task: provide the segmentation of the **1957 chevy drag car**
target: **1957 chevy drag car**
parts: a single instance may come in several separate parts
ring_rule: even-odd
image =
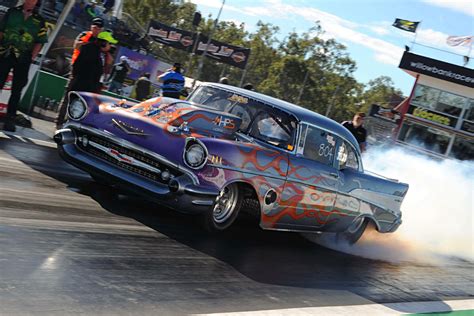
[[[60,155],[68,162],[89,173],[96,180],[109,183],[147,197],[178,211],[199,214],[207,230],[218,231],[228,228],[242,211],[246,211],[250,204],[258,216],[261,228],[265,229],[327,233],[334,233],[351,243],[357,241],[370,221],[380,233],[394,232],[401,223],[400,207],[408,189],[407,184],[364,172],[358,144],[350,132],[335,121],[303,108],[262,94],[226,85],[205,83],[195,90],[186,101],[158,97],[133,105],[117,99],[89,93],[71,92],[68,110],[69,121],[54,135]]]

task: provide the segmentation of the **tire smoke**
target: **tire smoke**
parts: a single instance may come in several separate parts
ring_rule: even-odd
[[[436,160],[397,148],[386,150],[382,150],[375,148],[366,153],[363,157],[365,169],[409,184],[410,187],[402,205],[402,217],[403,223],[395,233],[387,234],[380,234],[373,228],[368,228],[358,243],[352,246],[339,244],[329,235],[314,241],[324,246],[340,251],[364,257],[394,262],[411,261],[442,264],[450,262],[453,257],[465,260],[474,261],[474,250],[473,246],[474,234],[473,212],[474,192],[474,161]],[[307,238],[314,239],[306,235]]]

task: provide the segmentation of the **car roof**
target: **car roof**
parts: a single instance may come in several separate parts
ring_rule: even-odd
[[[358,142],[350,131],[337,122],[313,111],[291,103],[266,95],[253,91],[229,85],[209,82],[204,82],[199,85],[202,86],[209,86],[214,87],[228,91],[232,91],[258,101],[268,104],[293,115],[300,121],[314,125],[330,131],[341,136],[350,142],[355,148],[359,148]]]

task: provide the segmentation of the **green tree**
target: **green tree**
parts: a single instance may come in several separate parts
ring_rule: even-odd
[[[370,80],[365,88],[365,90],[361,97],[361,100],[364,105],[362,109],[365,111],[369,108],[371,104],[376,104],[380,105],[384,107],[388,107],[392,108],[399,104],[404,98],[403,94],[401,90],[394,87],[393,81],[390,77],[386,76],[381,76],[371,80]]]

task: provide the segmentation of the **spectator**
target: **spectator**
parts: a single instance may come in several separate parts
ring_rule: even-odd
[[[110,44],[116,44],[117,42],[112,36],[111,32],[102,32],[97,35],[99,36],[81,47],[81,52],[72,68],[72,74],[74,79],[70,89],[73,91],[84,91],[97,93],[100,92],[101,86],[100,79],[103,73],[103,66],[102,53],[107,52],[110,48]]]
[[[103,22],[101,18],[97,18],[93,20],[89,31],[85,31],[79,34],[76,38],[74,44],[74,49],[71,60],[71,68],[79,56],[81,51],[81,47],[91,41],[94,41],[95,39],[102,30],[103,26]],[[71,73],[68,84],[65,88],[65,93],[61,102],[58,108],[58,114],[55,120],[57,128],[61,126],[64,121],[67,106],[68,102],[68,92],[72,90],[71,86],[74,81],[73,73]]]
[[[366,150],[366,142],[367,132],[363,125],[365,117],[365,113],[361,112],[359,112],[354,115],[352,121],[346,121],[342,122],[342,125],[348,129],[354,136],[358,142],[362,153]]]
[[[87,22],[87,16],[85,10],[85,4],[83,1],[79,1],[77,2],[76,2],[71,11],[72,21],[72,23],[79,25],[81,27],[85,26]]]
[[[167,71],[167,72],[163,74],[158,77],[158,81],[162,83],[161,87],[162,91],[162,96],[174,98],[179,99],[182,91],[184,87],[185,80],[181,72],[181,63],[175,63],[172,68]]]
[[[109,79],[110,82],[109,91],[115,93],[120,94],[122,87],[127,75],[131,70],[129,64],[128,66],[127,57],[125,56],[121,56],[120,58],[120,62],[114,65],[111,72]]]
[[[150,89],[151,88],[150,73],[144,73],[143,76],[138,79],[135,84],[136,100],[141,101],[145,100],[149,98],[151,92]]]
[[[229,79],[227,77],[223,77],[219,79],[219,83],[228,85],[229,83]]]
[[[94,19],[99,17],[99,15],[100,15],[98,10],[96,7],[96,3],[97,2],[93,1],[91,2],[85,6],[85,8],[86,16],[87,16],[89,20],[93,21]]]
[[[249,90],[253,90],[253,85],[251,83],[247,83],[245,84],[244,84],[243,88]]]
[[[8,107],[6,120],[3,129],[9,131],[16,131],[15,122],[17,107],[21,97],[21,93],[28,80],[28,74],[31,63],[36,57],[40,50],[43,44],[47,42],[47,31],[43,17],[39,15],[35,8],[38,0],[25,0],[23,5],[9,9],[3,18],[0,22],[0,90],[2,90],[10,70],[13,69],[13,78],[11,94],[8,103]]]
[[[97,37],[100,32],[102,31],[104,24],[102,19],[100,18],[95,18],[94,20],[93,18],[89,31],[85,31],[80,33],[76,38],[74,44],[74,49],[71,61],[73,65],[75,61],[76,60],[80,53],[80,47],[88,42],[93,38]]]
[[[112,10],[115,4],[115,0],[104,0],[103,3],[103,5],[105,9],[103,13],[103,14],[107,14],[108,12]]]

